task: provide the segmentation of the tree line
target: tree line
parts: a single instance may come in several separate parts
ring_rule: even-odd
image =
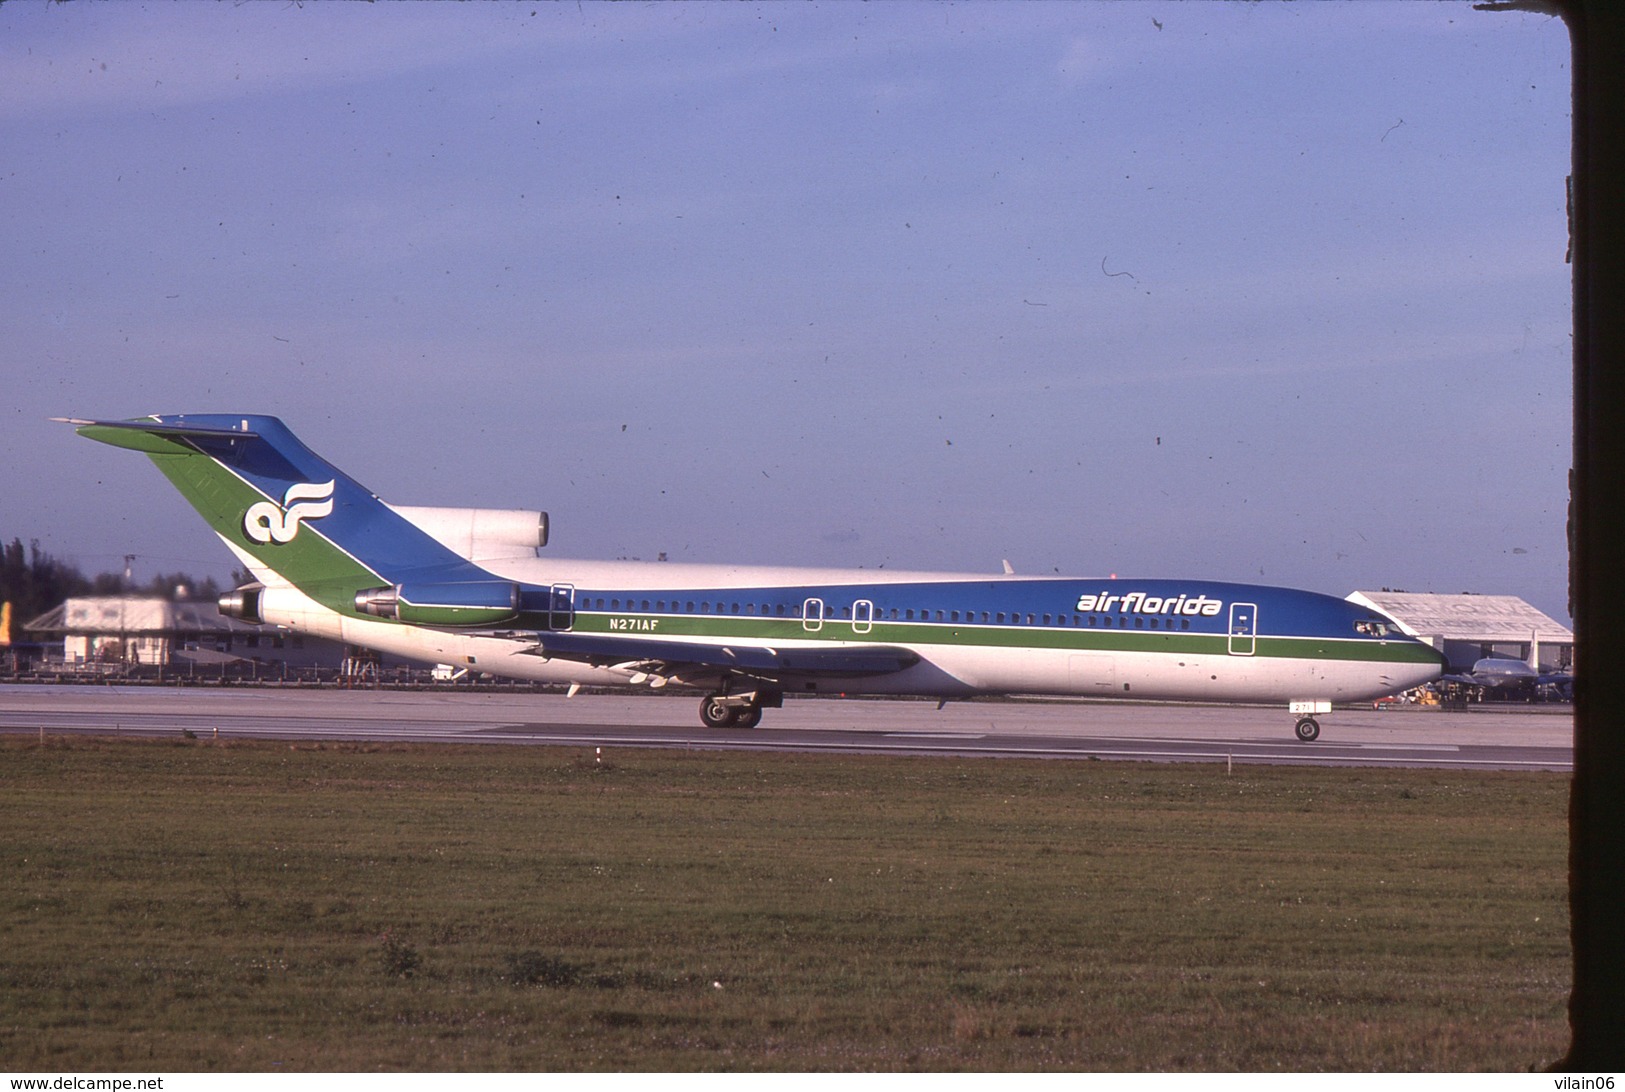
[[[211,602],[218,598],[221,589],[211,576],[197,581],[185,573],[156,574],[144,584],[126,588],[122,573],[102,572],[89,577],[76,566],[52,556],[41,548],[37,540],[31,540],[26,548],[19,537],[0,549],[0,602],[11,602],[14,625],[19,626],[54,608],[70,597],[83,596],[132,594],[174,599],[178,597],[177,589],[184,588],[186,597]]]

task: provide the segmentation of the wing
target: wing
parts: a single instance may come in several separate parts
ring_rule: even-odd
[[[880,645],[780,648],[664,640],[640,637],[566,632],[544,632],[535,634],[538,644],[529,654],[602,666],[634,666],[637,670],[657,675],[738,674],[781,685],[787,680],[827,677],[869,677],[902,671],[919,662],[920,657],[909,649]]]

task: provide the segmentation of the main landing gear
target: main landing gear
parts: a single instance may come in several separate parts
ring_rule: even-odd
[[[752,729],[760,724],[765,707],[782,707],[783,694],[777,691],[752,691],[740,693],[717,692],[702,699],[700,710],[701,721],[708,728],[729,728]]]

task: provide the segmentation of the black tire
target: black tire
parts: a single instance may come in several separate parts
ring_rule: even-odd
[[[701,705],[701,720],[704,725],[711,728],[727,728],[735,726],[741,710],[736,707],[727,706],[720,701],[720,696],[712,695],[703,699]]]
[[[763,710],[761,705],[754,703],[736,710],[736,718],[732,726],[741,729],[753,729],[759,726],[763,715]]]
[[[1304,717],[1299,719],[1295,727],[1295,733],[1298,740],[1304,742],[1312,742],[1318,738],[1320,731],[1320,727],[1317,721],[1311,717]]]

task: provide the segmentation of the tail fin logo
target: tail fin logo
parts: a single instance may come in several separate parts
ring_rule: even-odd
[[[263,544],[271,543],[286,544],[294,539],[303,520],[317,519],[330,515],[333,509],[334,480],[323,484],[301,483],[289,486],[280,506],[268,500],[259,502],[249,507],[244,518],[244,532],[251,541]]]

